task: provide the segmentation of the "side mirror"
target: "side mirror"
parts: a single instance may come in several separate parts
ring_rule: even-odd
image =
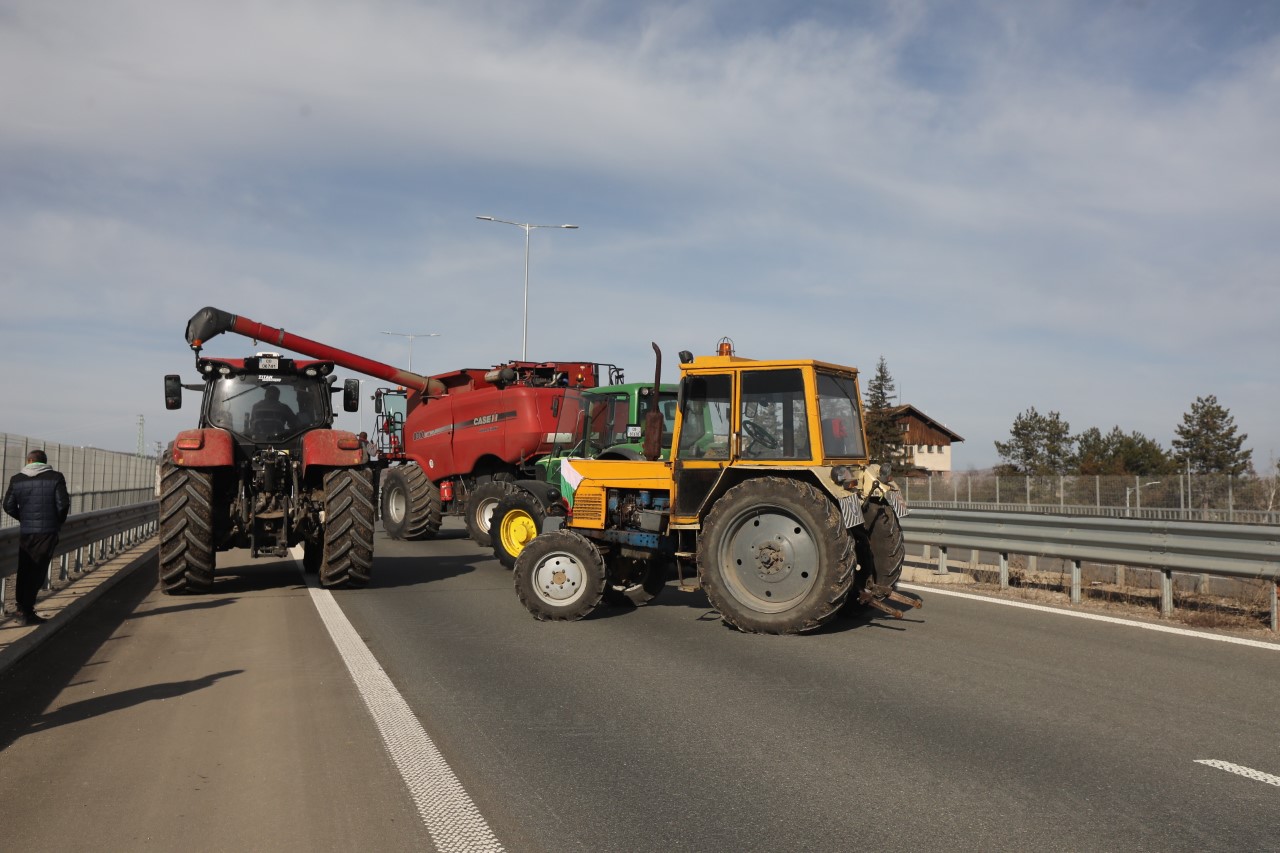
[[[343,408],[345,412],[355,412],[359,410],[360,402],[360,380],[352,378],[345,380],[343,388]]]
[[[181,376],[172,374],[164,376],[164,385],[165,407],[170,410],[175,410],[181,408],[182,398],[182,389]]]
[[[373,395],[374,403],[374,410],[376,414],[383,414],[383,396],[380,392]]]

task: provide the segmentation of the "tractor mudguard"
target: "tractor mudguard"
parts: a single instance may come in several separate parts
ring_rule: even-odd
[[[216,428],[201,428],[181,431],[171,446],[172,460],[174,465],[180,467],[200,467],[204,468],[230,466],[234,461],[234,448],[232,436],[228,431]]]
[[[365,462],[364,450],[358,437],[352,432],[341,430],[317,429],[305,433],[303,437],[302,457],[303,475],[312,465],[325,467],[342,468],[359,466]]]
[[[538,480],[517,480],[512,484],[518,488],[531,494],[540,500],[544,505],[549,504],[554,500],[558,499],[560,490],[555,486],[549,483]],[[557,497],[552,497],[553,491]]]

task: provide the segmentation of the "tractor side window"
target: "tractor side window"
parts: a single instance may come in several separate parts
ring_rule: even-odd
[[[789,369],[745,371],[742,375],[740,451],[742,458],[761,459],[808,459],[810,455],[807,411],[802,370],[795,368]]]
[[[686,377],[683,383],[681,405],[681,430],[677,454],[682,458],[729,459],[729,439],[731,428],[732,384],[730,374],[717,375],[696,375]]]
[[[862,422],[857,402],[859,398],[855,378],[851,376],[839,376],[820,373],[817,378],[817,384],[824,450],[824,457],[861,457],[866,455]]]
[[[676,395],[671,392],[661,392],[658,401],[658,408],[663,416],[664,423],[661,447],[665,449],[671,448],[675,425],[675,417],[678,405]],[[647,395],[640,398],[637,412],[638,422],[643,425],[646,420],[647,413],[652,406],[652,395]]]

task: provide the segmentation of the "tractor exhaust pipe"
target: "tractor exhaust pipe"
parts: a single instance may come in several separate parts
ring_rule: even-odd
[[[652,391],[650,407],[646,413],[644,431],[643,455],[646,460],[655,461],[659,459],[661,455],[662,437],[665,421],[659,406],[662,356],[661,351],[656,342],[651,342],[656,358],[655,377]]]

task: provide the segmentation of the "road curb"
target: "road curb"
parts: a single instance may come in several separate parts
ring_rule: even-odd
[[[47,622],[34,626],[23,626],[17,614],[0,621],[0,675],[6,671],[65,627],[76,617],[111,588],[158,555],[159,542],[153,538],[121,554],[77,579],[70,584],[37,602],[37,611],[50,615]]]

